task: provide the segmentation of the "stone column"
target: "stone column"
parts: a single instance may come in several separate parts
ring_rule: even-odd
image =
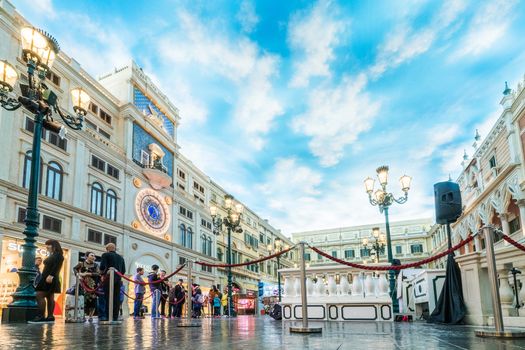
[[[502,213],[498,215],[501,221],[502,226],[502,230],[504,234],[505,235],[510,236],[510,228],[508,220],[508,214],[506,213]],[[504,240],[504,245],[508,245],[507,241]]]
[[[482,250],[481,240],[480,235],[476,235],[474,239],[474,243],[476,250],[476,252],[481,252]]]
[[[525,199],[521,199],[517,201],[517,204],[519,208],[520,214],[520,225],[523,237],[524,235],[525,237]]]

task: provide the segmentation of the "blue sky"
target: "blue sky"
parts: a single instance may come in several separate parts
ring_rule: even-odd
[[[374,175],[376,166],[387,164],[391,167],[390,189],[401,196],[398,178],[405,173],[414,177],[408,203],[391,209],[392,220],[433,217],[433,184],[459,175],[464,148],[470,156],[476,128],[484,138],[501,112],[500,102],[505,80],[513,88],[525,74],[525,2],[504,0],[490,1],[212,1],[13,1],[20,12],[31,22],[55,35],[63,50],[78,61],[91,74],[98,76],[133,58],[170,98],[180,110],[182,120],[178,132],[182,153],[216,181],[260,215],[287,234],[298,231],[382,222],[378,209],[370,206],[363,188],[363,179]]]

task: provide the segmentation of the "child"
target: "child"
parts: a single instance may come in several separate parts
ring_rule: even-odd
[[[220,317],[220,315],[221,299],[219,295],[219,294],[215,294],[214,298],[213,298],[214,316],[216,317]]]

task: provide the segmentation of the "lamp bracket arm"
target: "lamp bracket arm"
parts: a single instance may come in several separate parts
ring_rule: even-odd
[[[53,107],[54,111],[58,114],[67,126],[74,130],[78,130],[82,129],[83,123],[83,115],[79,113],[76,118],[64,113],[56,103]]]
[[[16,99],[5,95],[1,95],[0,98],[0,103],[2,107],[8,111],[12,111],[16,110],[22,106],[22,104]]]
[[[395,202],[399,204],[403,204],[407,202],[408,198],[408,193],[405,193],[405,196],[397,198],[396,200],[396,198],[392,196],[392,198]]]

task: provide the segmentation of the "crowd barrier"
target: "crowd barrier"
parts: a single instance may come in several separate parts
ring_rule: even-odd
[[[496,332],[494,334],[504,335],[510,333],[504,331],[499,296],[493,244],[493,236],[496,232],[501,235],[503,239],[513,246],[525,252],[525,246],[514,240],[500,230],[491,225],[486,225],[477,232],[470,235],[449,249],[425,259],[407,264],[399,265],[385,265],[381,266],[357,264],[334,257],[318,248],[305,242],[301,242],[281,251],[262,258],[242,263],[228,264],[220,264],[201,261],[195,261],[195,264],[211,267],[222,267],[227,268],[245,266],[259,263],[285,254],[299,246],[301,259],[301,277],[302,327],[291,327],[290,331],[304,333],[321,332],[321,328],[308,326],[306,279],[305,247],[309,248],[320,255],[339,264],[363,270],[388,271],[399,270],[421,266],[442,258],[450,254],[471,242],[475,237],[483,232],[485,237],[487,262],[492,289],[493,303]],[[112,306],[115,278],[115,273],[122,278],[132,283],[143,285],[150,285],[164,282],[181,271],[184,267],[188,267],[188,285],[191,285],[191,261],[187,261],[170,274],[158,280],[149,282],[139,282],[112,268],[109,269],[109,282],[110,286],[109,307],[110,311],[108,316],[111,324],[112,320]],[[75,311],[77,304],[80,284],[89,293],[99,293],[99,286],[90,289],[76,274],[77,281],[75,292]],[[180,323],[179,326],[197,326],[190,320],[192,307],[191,298],[188,298],[187,307],[188,308],[186,325]],[[177,305],[185,299],[168,303]],[[488,336],[486,330],[477,335]],[[124,292],[125,296],[133,300],[136,299]],[[151,295],[142,299],[148,299]],[[234,300],[229,300],[230,304]]]

